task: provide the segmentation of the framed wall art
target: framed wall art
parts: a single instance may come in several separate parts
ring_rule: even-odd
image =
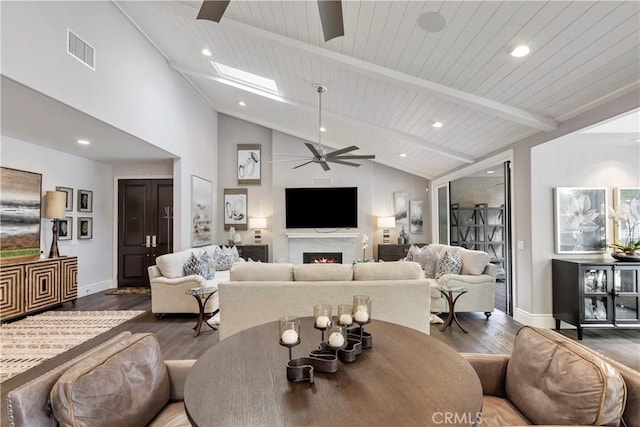
[[[92,239],[93,233],[93,218],[89,217],[78,217],[78,239]]]
[[[82,190],[78,189],[78,212],[92,213],[93,197],[93,192],[88,190]]]
[[[248,193],[247,189],[224,189],[223,211],[224,223],[224,230],[228,230],[232,226],[237,230],[247,230],[248,219],[247,218],[247,197]]]
[[[394,192],[394,208],[396,223],[396,225],[407,225],[408,221],[408,196],[406,192]]]
[[[615,239],[621,242],[640,241],[640,187],[620,187],[615,189],[614,198],[614,209],[620,209],[620,205],[624,204],[628,209],[628,219],[620,221],[615,225]]]
[[[212,243],[212,182],[192,174],[191,179],[191,246],[195,247],[208,245]]]
[[[607,219],[607,188],[569,187],[557,187],[555,191],[555,250],[557,254],[569,253],[573,254],[586,253],[598,253],[607,251],[606,223]]]
[[[1,166],[0,179],[0,257],[5,258],[39,255],[40,249],[41,206],[42,192],[41,186],[42,180],[42,174],[8,168]]]
[[[58,186],[56,186],[56,191],[62,192],[66,193],[66,198],[65,211],[73,211],[73,188]]]
[[[261,144],[238,144],[237,149],[237,179],[238,184],[261,184]]]
[[[72,230],[73,232],[73,217],[68,216],[63,219],[58,220],[58,240],[71,240],[73,235]]]
[[[410,226],[410,233],[423,233],[424,230],[423,225],[423,200],[412,200],[409,202]]]

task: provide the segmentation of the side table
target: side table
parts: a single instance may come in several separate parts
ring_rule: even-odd
[[[208,287],[202,287],[192,288],[186,291],[185,293],[194,297],[197,301],[199,308],[198,320],[196,326],[194,327],[195,333],[194,337],[198,336],[200,332],[202,324],[205,323],[213,330],[218,330],[213,326],[205,321],[205,307],[208,301],[217,291],[217,287],[210,286]],[[216,314],[219,310],[219,309],[211,313],[212,316]]]
[[[469,333],[461,325],[458,320],[455,311],[455,304],[459,297],[468,291],[468,289],[463,287],[448,287],[438,286],[436,289],[447,299],[449,310],[448,316],[440,331],[446,330],[452,323],[454,320],[457,325],[464,333]],[[454,294],[458,294],[454,297]]]

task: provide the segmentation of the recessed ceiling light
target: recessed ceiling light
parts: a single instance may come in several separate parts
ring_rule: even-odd
[[[530,51],[529,47],[525,45],[517,45],[510,50],[510,55],[514,57],[519,58],[524,57],[528,55]]]
[[[319,128],[320,132],[326,132],[326,128],[322,127]]]
[[[443,126],[442,122],[437,121],[432,123],[432,127],[437,128],[442,128]]]
[[[407,154],[405,153],[399,153],[399,155],[398,153],[399,157],[406,158],[407,156]]]
[[[239,101],[238,104],[239,105],[243,107],[247,105],[246,104],[244,101]]]
[[[205,48],[201,51],[203,55],[204,55],[208,57],[212,56],[212,55],[211,51]]]
[[[419,16],[418,20],[418,24],[422,29],[428,33],[436,33],[441,31],[445,27],[446,23],[445,18],[437,12],[426,12]]]
[[[82,139],[78,139],[77,142],[79,144],[85,145],[89,145],[90,143],[90,141]]]
[[[486,174],[493,174],[496,172],[493,170],[490,170],[486,171]]]

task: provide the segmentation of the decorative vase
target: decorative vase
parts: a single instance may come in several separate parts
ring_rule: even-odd
[[[611,256],[618,261],[625,262],[640,262],[640,255],[635,252],[630,254],[631,253],[621,252],[614,252],[610,254],[612,255]]]

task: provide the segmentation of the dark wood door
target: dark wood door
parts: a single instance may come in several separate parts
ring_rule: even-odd
[[[173,224],[173,181],[169,179],[126,179],[118,181],[118,287],[139,286],[149,286],[147,267],[155,264],[155,257],[172,252]]]

